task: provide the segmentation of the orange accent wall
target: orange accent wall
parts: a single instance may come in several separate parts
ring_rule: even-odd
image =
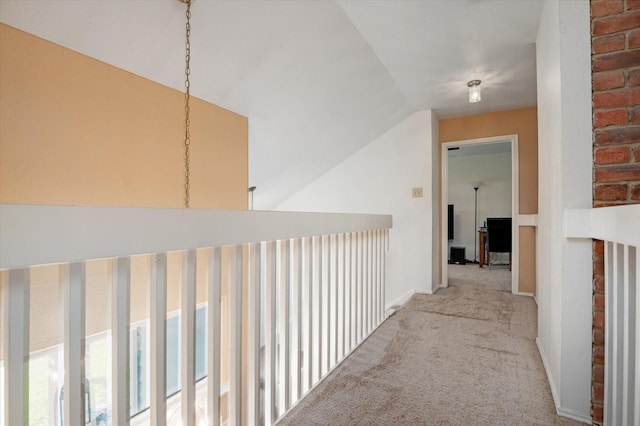
[[[439,120],[439,143],[490,137],[513,134],[518,134],[519,182],[519,214],[537,214],[538,210],[538,142],[537,107],[530,107],[520,109],[489,113],[472,116]],[[519,272],[519,288],[520,292],[535,294],[535,229],[528,227],[520,227],[519,238],[520,259]]]
[[[11,203],[158,207],[182,207],[184,179],[183,147],[184,129],[184,95],[180,92],[114,67],[0,23],[0,202]],[[246,209],[248,180],[248,118],[192,97],[191,115],[191,208]]]

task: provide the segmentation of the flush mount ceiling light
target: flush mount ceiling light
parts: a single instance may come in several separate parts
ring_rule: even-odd
[[[472,103],[476,103],[481,101],[481,87],[480,89],[481,80],[472,80],[467,83],[467,85],[469,89],[469,102]]]

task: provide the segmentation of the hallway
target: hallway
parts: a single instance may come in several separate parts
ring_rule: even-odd
[[[393,424],[424,425],[440,424],[461,425],[568,425],[581,423],[557,416],[544,369],[536,345],[536,305],[534,299],[510,294],[509,272],[503,269],[480,269],[475,265],[452,265],[449,270],[450,286],[432,295],[416,295],[392,316],[324,381],[279,423],[287,425],[314,424],[348,425]]]

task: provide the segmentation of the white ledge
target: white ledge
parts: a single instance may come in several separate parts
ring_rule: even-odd
[[[533,227],[537,227],[538,215],[536,214],[521,214],[519,215],[518,216],[518,226],[527,227],[525,226]]]
[[[13,269],[36,265],[66,262],[150,253],[158,253],[195,248],[221,246],[378,229],[388,229],[392,227],[392,217],[387,215],[279,212],[267,211],[225,211],[215,210],[58,206],[0,204],[0,269]]]
[[[621,244],[640,246],[640,204],[626,205],[588,209],[579,209],[565,210],[564,215],[564,229],[566,238],[583,238],[596,239],[615,242]]]

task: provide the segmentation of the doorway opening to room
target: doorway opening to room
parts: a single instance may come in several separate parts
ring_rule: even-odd
[[[441,235],[442,283],[445,288],[449,283],[449,264],[465,264],[471,267],[488,268],[490,262],[492,268],[510,270],[510,292],[518,295],[518,217],[519,195],[517,134],[487,138],[446,142],[442,144],[442,184]],[[493,253],[488,251],[489,227],[494,235]],[[497,244],[499,232],[506,241],[500,248]],[[502,231],[495,229],[501,227]]]

